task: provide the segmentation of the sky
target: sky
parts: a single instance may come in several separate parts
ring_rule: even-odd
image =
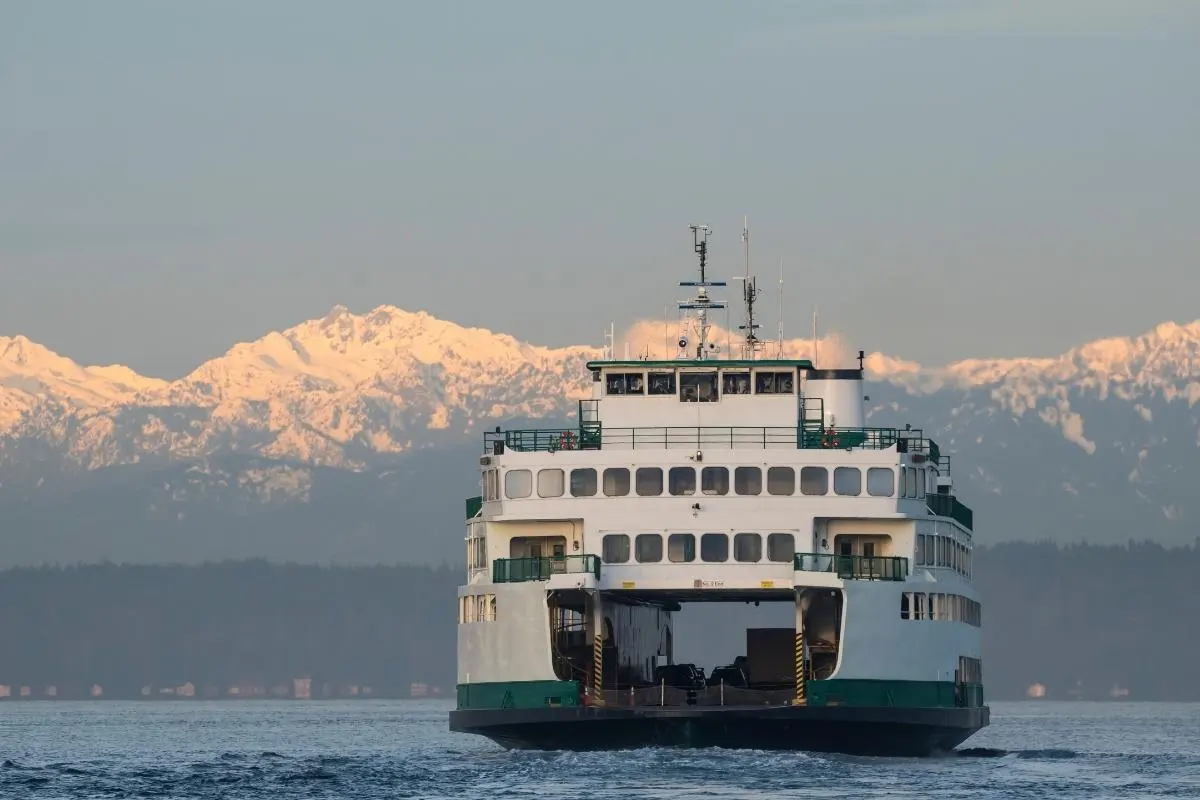
[[[548,345],[601,344],[604,330],[662,316],[695,271],[689,224],[712,226],[710,267],[719,277],[743,273],[741,222],[747,215],[766,324],[774,332],[782,258],[785,335],[808,331],[815,305],[822,325],[861,347],[933,365],[967,357],[1052,355],[1093,338],[1140,333],[1163,321],[1200,318],[1200,156],[1200,3],[1189,0],[870,0],[625,2],[208,0],[203,3],[0,0],[0,335],[22,334],[82,363],[122,363],[151,376],[178,377],[237,343],[326,314],[337,303],[361,313],[386,303]]]

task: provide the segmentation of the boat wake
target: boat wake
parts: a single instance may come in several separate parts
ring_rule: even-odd
[[[974,747],[951,751],[951,755],[959,757],[990,758],[1006,757],[1011,756],[1024,759],[1063,760],[1076,758],[1079,754],[1075,751],[1064,749],[1009,750],[998,748]]]

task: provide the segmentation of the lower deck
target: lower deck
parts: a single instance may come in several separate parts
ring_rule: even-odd
[[[718,708],[979,708],[984,706],[977,628],[951,620],[913,620],[903,613],[904,584],[869,581],[840,589],[799,587],[761,591],[754,600],[743,592],[696,591],[690,601],[679,593],[545,588],[545,583],[491,584],[485,590],[485,612],[478,621],[459,625],[458,707],[465,710],[559,708],[659,709]],[[756,613],[760,604],[774,616],[719,642],[713,630],[699,630],[707,645],[702,664],[681,658],[678,651],[679,619],[683,606],[717,606]]]

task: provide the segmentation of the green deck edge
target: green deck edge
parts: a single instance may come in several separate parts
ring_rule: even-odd
[[[979,684],[964,684],[961,688],[961,704],[956,697],[956,685],[951,681],[927,681],[831,679],[806,681],[807,704],[811,707],[847,706],[855,707],[933,708],[984,707],[983,685]],[[462,709],[523,709],[553,707],[577,707],[580,702],[580,684],[576,681],[515,681],[465,684],[457,684],[457,708]]]

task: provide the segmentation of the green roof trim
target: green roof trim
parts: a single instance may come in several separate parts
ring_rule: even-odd
[[[610,360],[592,361],[587,363],[587,369],[617,368],[656,369],[684,367],[688,368],[709,367],[714,369],[727,368],[786,368],[813,369],[811,360],[799,359],[763,359],[759,360],[743,359],[673,359],[671,360]]]

